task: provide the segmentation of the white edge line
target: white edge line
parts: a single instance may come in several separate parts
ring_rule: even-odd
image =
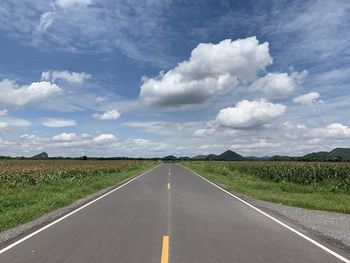
[[[0,250],[0,254],[1,254],[23,242],[28,239],[34,236],[48,228],[54,225],[72,215],[103,198],[117,190],[127,185],[142,176],[154,169],[162,165],[163,164],[160,164],[144,172],[133,178],[121,185],[102,195],[80,207],[63,216],[48,224],[41,228],[22,238],[4,248]]]
[[[192,172],[199,177],[204,180],[211,184],[222,191],[240,201],[250,207],[279,224],[291,231],[310,242],[320,248],[337,258],[343,261],[343,262],[350,263],[350,260],[333,251],[325,246],[321,244],[309,237],[300,232],[284,223],[272,216],[268,214],[251,204],[219,186],[195,172],[185,167],[184,168]]]

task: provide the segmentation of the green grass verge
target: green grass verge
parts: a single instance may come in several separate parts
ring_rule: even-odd
[[[58,179],[51,182],[35,185],[25,185],[13,188],[1,188],[0,201],[0,232],[37,218],[46,213],[68,205],[88,195],[118,183],[126,179],[152,167],[159,163],[155,162],[140,162],[139,164],[130,167],[117,173],[104,174],[96,176],[75,177]]]
[[[182,165],[194,171],[213,182],[224,185],[226,189],[230,191],[242,193],[254,198],[262,200],[286,205],[312,209],[336,212],[345,213],[350,213],[350,193],[346,191],[333,192],[329,182],[325,182],[314,185],[301,185],[284,181],[282,182],[274,182],[262,179],[255,176],[234,171],[229,172],[218,169],[208,169],[208,163],[199,161],[197,162],[181,162]]]

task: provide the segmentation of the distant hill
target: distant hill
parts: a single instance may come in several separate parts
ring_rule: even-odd
[[[219,160],[235,161],[236,160],[244,160],[246,159],[242,156],[233,151],[229,150],[228,150],[223,153],[219,155],[218,155],[216,159]]]
[[[45,152],[43,152],[39,154],[32,157],[34,159],[48,159],[49,157],[47,153]]]
[[[252,156],[244,157],[240,155],[233,151],[229,150],[219,155],[212,154],[206,155],[198,155],[192,158],[196,160],[223,160],[230,161],[251,160],[262,161],[266,160],[275,161],[350,161],[350,148],[337,148],[329,152],[323,151],[310,153],[305,155],[301,157],[276,155],[270,157],[268,156],[258,157]]]
[[[165,160],[177,160],[177,157],[176,157],[172,155],[168,155],[170,156],[166,156],[161,159]]]
[[[350,149],[348,148],[337,148],[333,150],[328,154],[334,158],[340,157],[343,159],[341,160],[349,161],[350,159]]]
[[[348,148],[337,148],[329,152],[323,151],[311,153],[306,155],[302,157],[300,157],[301,160],[312,161],[350,161],[350,149]]]
[[[206,155],[200,155],[193,157],[193,159],[202,160],[224,160],[231,161],[240,160],[244,160],[246,159],[242,156],[234,152],[234,151],[229,150],[219,155],[212,154]]]

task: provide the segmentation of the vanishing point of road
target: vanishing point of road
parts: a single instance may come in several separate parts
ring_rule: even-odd
[[[347,255],[315,239],[310,239],[307,234],[294,229],[235,197],[220,189],[206,180],[177,164],[167,163],[156,167],[132,180],[94,201],[7,247],[0,249],[0,262],[5,263],[21,262],[32,263],[48,263],[52,262],[69,263],[96,263],[100,262],[141,263],[216,263],[232,262],[247,263],[266,262],[270,263],[297,262],[317,263],[334,262],[350,262]]]

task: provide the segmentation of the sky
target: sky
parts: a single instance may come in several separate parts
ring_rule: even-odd
[[[245,156],[287,155],[298,156],[315,151],[329,151],[337,147],[350,147],[350,2],[346,0],[251,0],[245,1],[223,0],[214,1],[204,0],[175,1],[169,0],[121,1],[115,0],[2,0],[0,6],[0,155],[21,156],[32,156],[44,151],[51,156],[105,156],[160,157],[168,155],[187,156],[222,152],[229,149]]]

